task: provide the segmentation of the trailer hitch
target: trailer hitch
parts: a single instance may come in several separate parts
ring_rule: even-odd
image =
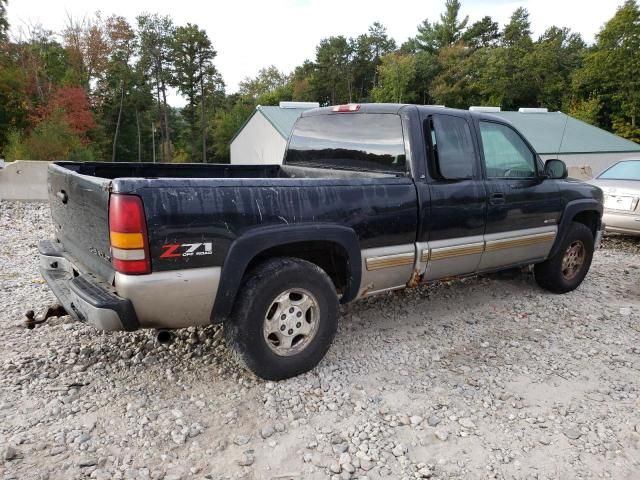
[[[51,317],[58,317],[68,315],[64,307],[58,304],[48,306],[46,310],[37,316],[35,315],[34,310],[29,310],[25,313],[26,319],[24,323],[27,329],[34,329],[36,325],[41,324],[48,320]]]

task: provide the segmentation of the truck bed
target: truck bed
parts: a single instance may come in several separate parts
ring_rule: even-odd
[[[144,178],[148,179],[169,178],[190,178],[194,179],[231,178],[260,178],[265,179],[288,178],[370,178],[393,177],[393,174],[359,171],[307,167],[288,165],[239,165],[217,164],[164,164],[144,163],[62,162],[56,164],[82,175],[107,179],[130,178]]]

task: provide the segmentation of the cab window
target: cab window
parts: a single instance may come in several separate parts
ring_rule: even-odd
[[[513,129],[506,125],[490,122],[480,121],[480,131],[483,149],[487,178],[531,178],[536,177],[536,158],[534,154],[523,140]]]
[[[469,125],[464,118],[447,115],[432,115],[426,122],[425,128],[432,151],[432,168],[434,177],[446,180],[455,180],[473,178],[475,171],[475,154]]]

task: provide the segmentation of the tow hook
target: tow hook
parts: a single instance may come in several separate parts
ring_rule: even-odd
[[[34,310],[29,310],[25,313],[26,319],[24,323],[27,329],[34,329],[36,325],[41,324],[48,320],[51,317],[58,317],[68,315],[64,307],[58,304],[55,304],[50,306],[43,312],[37,316],[35,315]]]

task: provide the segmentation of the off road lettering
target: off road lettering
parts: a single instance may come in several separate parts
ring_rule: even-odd
[[[211,242],[202,242],[198,243],[172,244],[163,245],[164,252],[160,256],[160,258],[166,258],[185,257],[207,255],[211,255],[213,251]]]

